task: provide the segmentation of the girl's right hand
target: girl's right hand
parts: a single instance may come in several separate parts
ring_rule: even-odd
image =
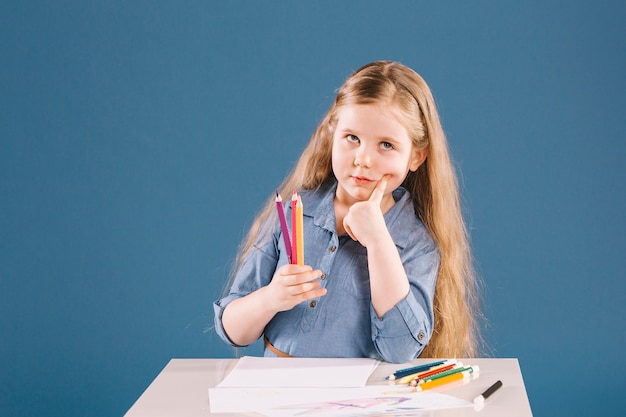
[[[322,275],[321,270],[314,270],[308,265],[300,266],[302,265],[286,264],[277,269],[270,283],[267,285],[266,290],[269,296],[269,302],[274,306],[276,311],[286,311],[291,309],[301,302],[311,299],[323,296],[327,293],[326,289],[321,287],[319,279]]]

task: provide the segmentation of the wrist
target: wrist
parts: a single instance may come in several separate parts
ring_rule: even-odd
[[[269,284],[267,286],[259,288],[255,293],[256,297],[255,304],[255,314],[261,317],[267,318],[268,323],[274,315],[280,311],[280,307],[276,300],[278,299],[273,293]]]
[[[368,251],[374,251],[387,250],[390,248],[395,248],[395,243],[392,238],[387,229],[382,232],[377,234],[375,238],[370,239],[365,246],[367,247]]]

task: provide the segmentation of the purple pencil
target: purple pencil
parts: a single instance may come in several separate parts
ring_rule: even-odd
[[[289,262],[291,264],[292,256],[292,246],[291,246],[289,230],[287,225],[282,198],[278,191],[276,191],[276,206],[280,223],[285,247]]]

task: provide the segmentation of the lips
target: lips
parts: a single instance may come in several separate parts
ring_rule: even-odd
[[[352,181],[357,185],[367,185],[371,183],[373,181],[365,177],[356,176],[352,176]]]

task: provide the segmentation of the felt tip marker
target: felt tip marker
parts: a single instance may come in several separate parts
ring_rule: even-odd
[[[485,400],[499,389],[503,385],[501,381],[499,379],[480,395],[475,398],[474,398],[473,402],[478,405],[483,404]]]
[[[466,371],[474,372],[473,367],[467,367],[463,366],[462,362],[458,362],[454,367],[445,370],[441,372],[429,375],[425,375],[422,377],[418,378],[412,382],[412,386],[417,386],[418,384],[422,384],[426,382],[444,377],[456,373]]]
[[[473,372],[478,371],[477,367],[472,367],[472,369],[459,372],[437,379],[431,380],[422,384],[417,385],[414,389],[414,391],[418,392],[427,390],[451,383],[457,381],[471,378]]]

